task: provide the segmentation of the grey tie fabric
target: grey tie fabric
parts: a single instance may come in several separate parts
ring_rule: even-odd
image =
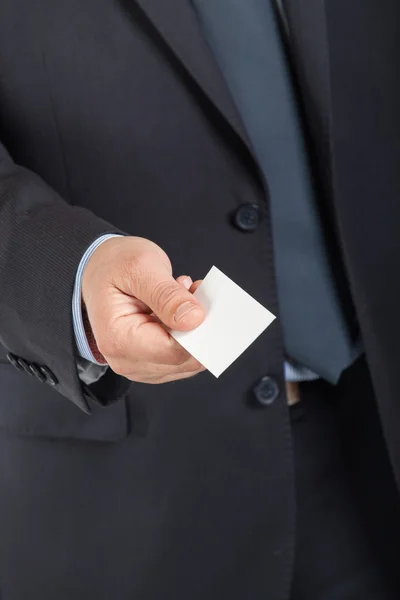
[[[357,352],[345,319],[326,251],[322,225],[319,218],[316,193],[314,188],[297,104],[275,12],[271,0],[192,0],[195,11],[245,125],[257,159],[268,183],[273,232],[278,294],[284,339],[287,355],[332,383],[336,383],[341,373],[356,358]]]

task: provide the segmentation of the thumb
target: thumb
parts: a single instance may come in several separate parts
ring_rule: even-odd
[[[156,272],[148,273],[146,278],[136,291],[138,299],[145,303],[166,326],[172,329],[184,331],[189,331],[200,325],[204,319],[205,315],[205,310],[192,294],[163,269],[161,272]]]

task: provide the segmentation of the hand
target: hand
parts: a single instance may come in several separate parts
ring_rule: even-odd
[[[163,383],[190,377],[204,370],[203,366],[175,341],[168,333],[162,324],[172,329],[187,331],[194,329],[204,320],[204,310],[192,294],[199,282],[193,285],[190,277],[184,276],[174,279],[169,258],[160,247],[148,240],[136,237],[120,237],[107,239],[94,252],[85,268],[82,281],[82,296],[94,336],[99,350],[113,371],[133,381],[147,383]]]

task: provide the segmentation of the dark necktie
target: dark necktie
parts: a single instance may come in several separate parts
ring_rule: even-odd
[[[318,210],[318,199],[313,183],[299,112],[275,12],[271,0],[192,0],[195,11],[245,125],[257,159],[268,183],[273,234],[278,296],[284,338],[287,355],[329,381],[336,382],[342,372],[356,357],[357,351],[348,327],[329,260]]]

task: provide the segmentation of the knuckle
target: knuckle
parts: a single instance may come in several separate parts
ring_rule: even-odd
[[[146,256],[144,252],[140,252],[131,255],[128,257],[126,259],[121,265],[122,276],[125,281],[131,282],[133,287],[135,287],[135,284],[140,283],[146,275],[147,265]]]
[[[167,269],[167,270],[172,272],[172,266],[169,258],[162,248],[149,240],[145,240],[146,243],[142,245],[136,246],[135,251],[128,254],[125,259],[124,264],[125,269],[129,275],[147,273],[156,264],[162,263]]]
[[[184,367],[188,360],[188,355],[187,351],[183,348],[179,348],[174,350],[170,357],[169,364],[176,367]]]
[[[189,361],[188,362],[186,371],[189,372],[193,372],[195,373],[200,372],[205,370],[205,367],[199,362],[195,359],[193,358]]]
[[[117,355],[117,350],[115,342],[107,336],[100,336],[97,340],[97,347],[101,354],[105,357],[111,357]]]
[[[163,358],[164,358],[163,362],[171,366],[178,367],[183,366],[187,361],[190,356],[186,349],[181,346],[174,338],[170,337],[168,341],[168,345],[165,347]]]
[[[152,260],[156,259],[164,264],[167,269],[171,272],[172,272],[172,267],[171,262],[166,252],[159,246],[153,242],[148,242],[150,243],[149,247],[149,251],[151,248]]]
[[[119,363],[116,361],[109,361],[109,366],[113,372],[117,375],[131,379],[130,375],[128,378],[128,375],[126,371],[123,367],[121,363]]]

